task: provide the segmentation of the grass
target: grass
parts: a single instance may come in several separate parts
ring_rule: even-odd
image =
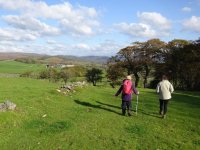
[[[7,60],[3,61],[0,61],[0,73],[6,73],[15,74],[22,73],[28,71],[39,71],[45,68],[45,66],[40,64],[29,64],[18,62],[11,60]]]
[[[159,118],[158,111],[158,103],[157,96],[152,89],[140,89],[138,116],[129,117],[120,115],[121,111],[120,107],[121,103],[120,97],[117,98],[113,96],[117,89],[113,89],[105,85],[95,87],[89,86],[82,89],[77,89],[77,92],[67,96],[57,93],[55,89],[60,86],[44,80],[38,80],[22,78],[0,78],[0,102],[8,99],[17,104],[17,109],[13,112],[0,112],[0,140],[1,150],[26,149],[42,150],[51,149],[81,149],[85,150],[102,149],[127,150],[125,149],[148,150],[167,150],[176,149],[186,150],[190,149],[193,150],[200,149],[200,92],[178,92],[173,95],[173,99],[169,104],[168,114],[166,119]],[[135,96],[133,102],[133,108],[135,108]]]

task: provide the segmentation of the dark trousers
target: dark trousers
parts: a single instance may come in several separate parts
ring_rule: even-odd
[[[122,114],[125,114],[126,112],[126,107],[128,111],[129,114],[131,110],[131,101],[122,101]]]
[[[167,112],[167,108],[169,100],[163,100],[159,99],[160,103],[160,114],[161,114],[165,115]]]

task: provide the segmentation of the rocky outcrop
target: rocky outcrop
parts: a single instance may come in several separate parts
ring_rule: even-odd
[[[78,87],[82,88],[88,84],[84,81],[82,82],[76,82],[66,85],[61,86],[63,87],[59,87],[61,88],[56,90],[59,92],[65,94],[72,92],[74,93],[75,91],[76,93],[75,88]]]

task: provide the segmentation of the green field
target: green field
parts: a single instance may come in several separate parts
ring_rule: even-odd
[[[0,73],[9,73],[14,74],[23,73],[27,71],[37,71],[41,70],[45,68],[45,66],[40,64],[29,64],[18,62],[11,60],[7,60],[5,61],[0,61]]]
[[[195,150],[200,149],[200,93],[186,92],[178,92],[173,95],[173,99],[169,105],[169,111],[166,119],[159,118],[158,111],[158,103],[157,96],[152,89],[140,89],[139,106],[139,111],[137,116],[128,117],[121,116],[120,104],[121,105],[120,97],[116,98],[113,95],[117,89],[113,89],[105,85],[95,87],[89,86],[83,89],[78,89],[76,93],[68,96],[62,95],[55,90],[59,85],[43,80],[38,80],[22,78],[0,78],[0,102],[8,99],[17,104],[17,109],[13,112],[0,112],[0,142],[1,150],[12,150],[17,149],[21,150],[34,149],[42,150],[71,149],[83,149],[87,150],[94,149],[108,149],[118,150],[127,149],[132,150],[136,149],[147,150],[169,150],[173,149],[190,150]],[[135,108],[135,96],[133,102],[133,108]]]

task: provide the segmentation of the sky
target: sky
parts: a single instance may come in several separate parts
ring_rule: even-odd
[[[131,45],[132,42],[139,41],[145,41],[154,38],[159,38],[166,42],[176,39],[197,40],[200,36],[200,0],[127,0],[51,0],[0,0],[0,52],[18,52],[35,53],[53,55],[65,55],[86,56],[90,55],[101,56],[113,56],[122,48]]]

